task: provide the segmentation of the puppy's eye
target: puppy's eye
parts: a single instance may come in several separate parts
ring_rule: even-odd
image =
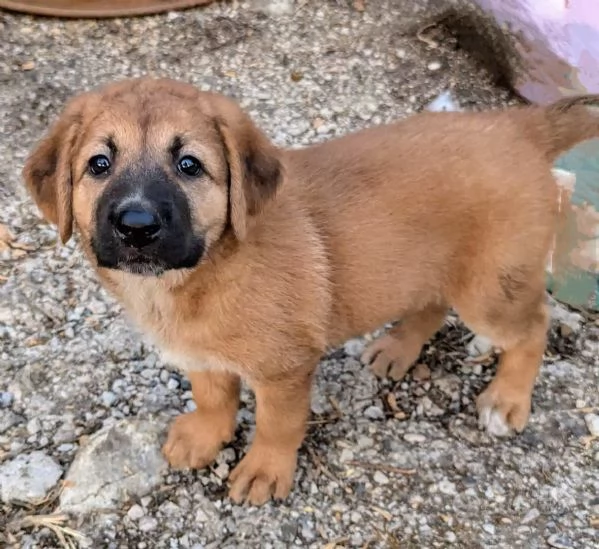
[[[91,174],[95,176],[101,175],[105,173],[109,170],[111,165],[109,159],[104,155],[96,155],[91,158],[88,163],[88,167]]]
[[[177,169],[182,173],[188,176],[192,177],[196,177],[200,175],[203,171],[203,167],[200,161],[196,158],[192,156],[187,155],[180,159],[177,165]]]

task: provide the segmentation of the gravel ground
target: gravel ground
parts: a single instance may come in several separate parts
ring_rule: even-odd
[[[149,73],[178,77],[235,96],[279,145],[299,146],[417,112],[442,91],[451,88],[463,108],[495,107],[511,101],[441,29],[429,28],[418,38],[416,32],[444,1],[371,1],[331,0],[314,1],[266,0],[215,4],[207,8],[125,21],[59,21],[0,14],[0,158],[0,220],[12,234],[0,230],[0,493],[0,547],[60,547],[60,535],[72,540],[67,526],[88,536],[82,546],[135,548],[268,547],[522,547],[599,548],[599,444],[591,435],[599,435],[599,321],[589,313],[576,314],[555,303],[551,343],[534,397],[534,410],[529,427],[519,437],[495,442],[477,428],[473,401],[494,373],[495,358],[453,318],[423,353],[421,366],[400,384],[379,382],[357,362],[364,340],[353,340],[324,358],[314,393],[312,428],[301,451],[296,487],[288,501],[259,508],[235,507],[225,498],[227,473],[245,450],[253,422],[254,404],[250,393],[244,393],[238,441],[224,451],[209,472],[177,473],[167,470],[157,452],[170,417],[192,406],[188,381],[167,367],[128,325],[117,305],[99,286],[73,241],[66,247],[56,247],[56,232],[39,220],[21,188],[19,173],[27,152],[71,94],[119,77]],[[85,513],[65,497],[58,499],[62,479],[69,485],[95,496],[112,490],[103,505],[112,509]],[[137,462],[142,472],[120,481],[102,477]],[[41,515],[58,510],[70,512],[53,523]]]

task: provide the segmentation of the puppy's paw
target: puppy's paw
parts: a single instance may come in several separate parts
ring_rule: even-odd
[[[223,445],[232,439],[234,428],[227,419],[217,416],[205,416],[195,411],[177,417],[171,426],[167,440],[163,447],[163,453],[173,468],[178,469],[192,468],[197,469],[205,467],[214,461]]]
[[[404,378],[418,357],[421,348],[415,350],[393,335],[387,334],[377,339],[367,347],[361,356],[361,360],[364,365],[369,365],[371,370],[377,377],[382,378],[388,377],[395,381],[398,381]]]
[[[240,504],[246,501],[252,505],[261,506],[273,497],[281,500],[286,498],[289,494],[293,485],[293,479],[296,467],[297,455],[296,451],[288,452],[280,452],[275,449],[263,446],[252,446],[247,454],[230,475],[229,479],[231,484],[229,494],[230,498],[236,503]]]
[[[531,395],[527,393],[512,388],[496,379],[489,386],[477,399],[477,407],[479,415],[479,427],[486,430],[491,436],[500,437],[508,436],[516,432],[522,432],[527,424],[531,408]]]

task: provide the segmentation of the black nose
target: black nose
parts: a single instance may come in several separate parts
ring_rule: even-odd
[[[161,229],[161,225],[159,217],[155,213],[142,208],[131,207],[118,213],[115,222],[115,228],[119,236],[125,244],[137,248],[141,248],[153,242],[158,236]]]

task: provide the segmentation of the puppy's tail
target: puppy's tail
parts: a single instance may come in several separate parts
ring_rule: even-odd
[[[548,159],[552,162],[561,154],[583,141],[594,138],[599,138],[599,93],[564,98],[540,109],[542,120],[540,124],[541,134],[540,139],[545,148]]]

